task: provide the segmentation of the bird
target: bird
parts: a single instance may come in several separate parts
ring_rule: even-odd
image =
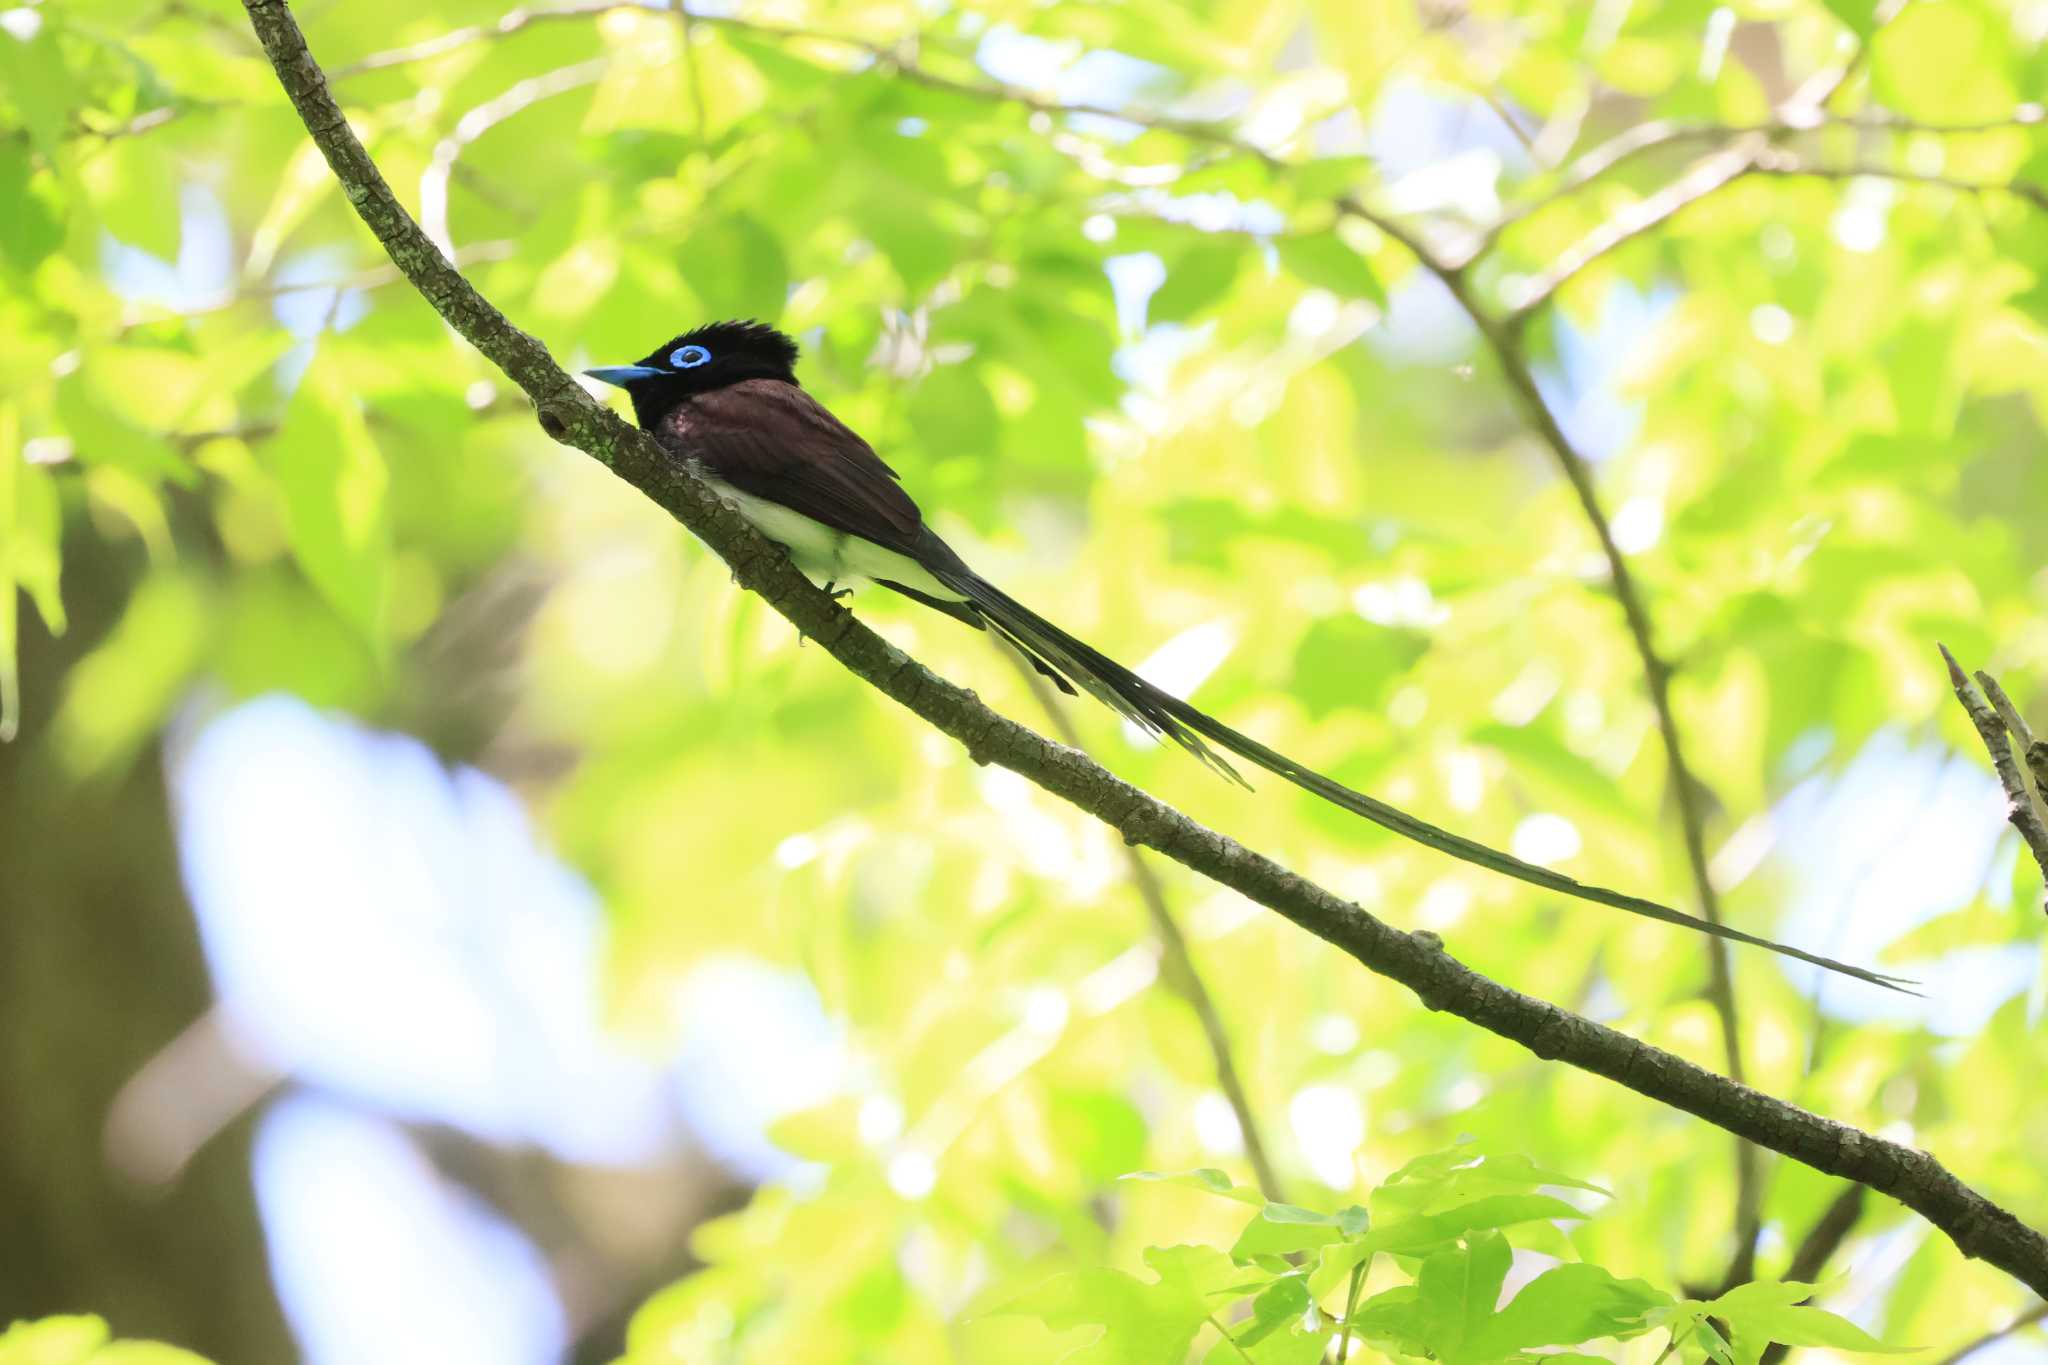
[[[1005,640],[1067,695],[1087,692],[1143,732],[1174,743],[1226,779],[1249,786],[1218,748],[1399,835],[1461,860],[1532,885],[1770,951],[1876,985],[1903,991],[1913,983],[1748,933],[1648,899],[1585,883],[1424,821],[1383,801],[1352,789],[1243,734],[1143,678],[1031,610],[979,575],[928,524],[896,473],[869,444],[808,392],[797,379],[798,343],[770,324],[750,320],[713,322],[681,333],[632,364],[587,369],[586,376],[626,391],[638,424],[669,454],[685,462],[764,536],[782,545],[804,573],[838,597],[864,579]]]

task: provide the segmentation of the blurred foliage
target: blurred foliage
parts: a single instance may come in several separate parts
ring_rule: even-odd
[[[1559,1243],[1558,1225],[1587,1215],[1549,1190],[1605,1191],[1518,1157],[1487,1157],[1464,1145],[1418,1158],[1390,1175],[1365,1205],[1324,1212],[1269,1200],[1209,1167],[1181,1173],[1135,1173],[1130,1179],[1197,1189],[1256,1209],[1228,1252],[1198,1244],[1146,1249],[1149,1282],[1109,1267],[1063,1272],[989,1311],[993,1317],[1029,1316],[1056,1332],[1095,1327],[1094,1337],[1060,1358],[1078,1365],[1179,1365],[1198,1338],[1212,1332],[1206,1362],[1238,1360],[1311,1365],[1357,1341],[1393,1355],[1465,1365],[1554,1359],[1529,1349],[1628,1339],[1661,1330],[1669,1341],[1694,1341],[1718,1365],[1754,1365],[1770,1341],[1858,1352],[1887,1349],[1855,1325],[1821,1309],[1802,1306],[1813,1286],[1756,1280],[1708,1301],[1676,1298],[1640,1280],[1620,1280],[1596,1265],[1534,1253],[1517,1266],[1504,1229],[1534,1228],[1537,1241]],[[710,1357],[721,1343],[701,1333],[704,1305],[721,1301],[718,1277],[706,1274],[651,1302],[636,1321],[625,1365]],[[1339,1293],[1342,1310],[1334,1316],[1321,1305]],[[1371,1273],[1385,1255],[1388,1274]]]
[[[1332,775],[1494,844],[1564,820],[1573,875],[1674,898],[1687,883],[1641,671],[1584,518],[1473,330],[1400,245],[1335,209],[1354,192],[1449,247],[1479,242],[1474,297],[1503,312],[1529,278],[1714,143],[1681,139],[1578,188],[1557,168],[1610,134],[1650,122],[1765,124],[1808,78],[1853,63],[1818,126],[1772,134],[1807,162],[1863,177],[1746,176],[1581,270],[1518,334],[1596,475],[1651,606],[1718,850],[1772,848],[1771,805],[1802,779],[1839,772],[1879,728],[1970,746],[1932,645],[1989,665],[2036,711],[2048,693],[2048,213],[2019,195],[1940,185],[2048,183],[2043,17],[2029,0],[1923,0],[1887,24],[1870,3],[1013,0],[750,0],[713,18],[618,6],[432,46],[500,3],[302,5],[311,42],[382,169],[496,302],[573,364],[617,362],[706,317],[755,313],[803,337],[805,382],[885,454],[946,535],[989,575],[1120,658],[1160,654],[1205,708]],[[1102,1319],[1042,1286],[1211,1284],[1243,1210],[1122,1173],[1235,1162],[1237,1139],[1194,1013],[1166,991],[1114,836],[1003,772],[986,772],[797,640],[655,509],[537,431],[494,373],[393,278],[313,151],[230,0],[61,0],[0,15],[0,584],[0,668],[11,717],[18,606],[64,629],[63,561],[132,551],[148,562],[116,624],[71,672],[45,746],[65,781],[100,781],[156,742],[182,698],[280,690],[436,735],[521,784],[609,906],[618,1027],[654,1037],[681,973],[711,954],[741,952],[802,967],[860,1057],[842,1098],[780,1134],[816,1172],[701,1230],[705,1269],[646,1309],[633,1361],[1050,1359]],[[1615,1188],[1614,1210],[1530,1246],[1675,1284],[1716,1284],[1731,1256],[1733,1164],[1726,1135],[1444,1018],[1235,896],[1163,868],[1293,1194],[1337,1206],[1464,1133]],[[1133,780],[1404,926],[1436,929],[1474,967],[1718,1067],[1699,942],[1450,865],[1272,782],[1247,797],[1081,708],[1090,745]],[[1774,961],[1742,955],[1737,981],[1752,1084],[1928,1148],[2035,1226],[2048,1225],[2037,984],[1966,1040],[1935,1037],[1911,1014],[1844,1027]],[[1887,1204],[1859,1223],[1841,1261],[1871,1268],[1845,1293],[1890,1339],[1951,1344],[2004,1319],[2020,1289]],[[871,592],[854,606],[893,638],[1029,721],[1031,694],[982,639]],[[1912,951],[2036,944],[2027,871],[2002,860]],[[1835,1191],[1808,1169],[1769,1165],[1763,1269],[1777,1269]],[[1730,855],[1729,915],[1768,933],[1792,883],[1783,858]],[[1267,1262],[1260,1302],[1297,1309],[1299,1275]],[[1498,1257],[1490,1233],[1445,1254]]]
[[[203,1358],[181,1349],[158,1342],[128,1340],[114,1341],[106,1323],[98,1317],[74,1316],[15,1323],[0,1334],[0,1365],[207,1365]]]
[[[1677,1343],[1693,1342],[1716,1365],[1755,1365],[1771,1341],[1860,1353],[1890,1350],[1847,1319],[1807,1304],[1813,1285],[1755,1280],[1708,1300],[1675,1297],[1639,1279],[1620,1280],[1599,1266],[1526,1251],[1519,1263],[1504,1230],[1527,1228],[1535,1241],[1561,1245],[1560,1223],[1583,1220],[1587,1212],[1547,1190],[1606,1191],[1517,1157],[1486,1156],[1462,1144],[1418,1158],[1390,1175],[1365,1205],[1324,1212],[1266,1199],[1212,1167],[1177,1173],[1137,1172],[1126,1179],[1190,1188],[1255,1209],[1228,1252],[1200,1244],[1147,1248],[1143,1260],[1154,1278],[1144,1281],[1111,1267],[1063,1272],[986,1311],[992,1321],[1021,1316],[1085,1340],[1060,1358],[1078,1365],[1179,1365],[1205,1331],[1215,1335],[1204,1360],[1316,1365],[1334,1347],[1347,1359],[1352,1341],[1396,1355],[1463,1365],[1556,1360],[1556,1353],[1528,1349],[1627,1340],[1658,1331]],[[732,1284],[708,1272],[656,1297],[636,1316],[623,1365],[716,1358],[724,1345]],[[152,1343],[105,1344],[107,1326],[97,1318],[55,1318],[17,1325],[0,1340],[0,1365],[197,1365],[200,1357]],[[1320,1304],[1341,1291],[1343,1311],[1333,1316]],[[890,1317],[899,1308],[883,1300],[865,1306]],[[788,1345],[813,1350],[815,1336]],[[1383,1255],[1388,1273],[1372,1273]]]

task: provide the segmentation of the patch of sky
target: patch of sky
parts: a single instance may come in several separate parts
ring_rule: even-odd
[[[102,233],[102,270],[111,290],[131,303],[153,305],[174,312],[194,310],[217,304],[232,291],[235,272],[232,228],[219,198],[207,187],[187,181],[179,193],[180,236],[177,260],[171,261]]]
[[[1663,285],[1646,292],[1618,282],[1603,297],[1597,319],[1590,329],[1581,327],[1562,312],[1551,313],[1555,355],[1536,367],[1536,384],[1565,434],[1582,455],[1596,462],[1625,450],[1640,428],[1642,403],[1625,392],[1630,365],[1678,301],[1678,291]]]
[[[186,182],[179,193],[180,236],[177,260],[169,262],[143,249],[103,234],[102,267],[111,289],[128,303],[177,314],[217,308],[232,298],[237,286],[233,228],[218,196],[204,184]],[[364,291],[335,285],[352,271],[348,253],[335,248],[317,248],[280,261],[267,283],[275,290],[270,307],[276,319],[297,341],[278,361],[279,385],[289,393],[310,363],[316,338],[325,330],[344,331],[361,320],[369,309]]]
[[[563,1359],[569,1344],[568,1324],[544,1255],[521,1232],[471,1192],[442,1175],[397,1124],[318,1095],[296,1094],[270,1107],[257,1127],[252,1156],[255,1189],[276,1290],[308,1365],[550,1365]]]
[[[987,75],[1008,85],[1044,93],[1063,103],[1085,104],[1108,110],[1123,108],[1171,89],[1172,73],[1159,65],[1110,49],[1088,49],[1074,39],[1049,39],[1023,33],[1009,25],[996,25],[982,34],[974,60]],[[1110,141],[1127,141],[1144,131],[1141,125],[1099,115],[1074,115],[1072,127]]]
[[[1388,84],[1374,107],[1367,135],[1367,148],[1383,178],[1390,183],[1409,175],[1432,170],[1475,152],[1489,153],[1503,170],[1518,175],[1534,168],[1524,145],[1496,111],[1484,101],[1417,80],[1399,80]]]
[[[802,975],[752,958],[704,963],[676,987],[668,1036],[634,1048],[605,1031],[602,994],[603,914],[592,889],[539,843],[515,794],[478,770],[447,767],[420,742],[323,714],[293,698],[268,697],[237,706],[200,725],[170,764],[181,864],[220,1003],[238,1041],[288,1080],[287,1095],[262,1118],[256,1156],[259,1200],[283,1299],[313,1361],[534,1361],[558,1359],[564,1327],[539,1257],[512,1226],[439,1177],[400,1124],[442,1124],[488,1144],[541,1147],[563,1161],[625,1168],[673,1160],[687,1133],[735,1174],[752,1181],[802,1177],[802,1168],[765,1136],[775,1120],[838,1094],[853,1074],[844,1040]],[[433,1305],[420,1304],[407,1286],[429,1286]]]
[[[1876,734],[1847,764],[1800,781],[1778,802],[1771,815],[1778,859],[1790,886],[1789,911],[1768,932],[1813,951],[1859,964],[1877,964],[1886,945],[1937,917],[1964,908],[1990,888],[2011,883],[2011,849],[2002,850],[2004,796],[1991,775],[1938,743],[1915,743],[1893,730]],[[1827,1012],[1853,1022],[1919,1024],[1944,1037],[1979,1033],[1996,1010],[2030,987],[2038,970],[2038,949],[2028,943],[1969,945],[1909,963],[1887,963],[1884,968],[1918,980],[1923,999],[1832,980],[1815,981],[1816,968],[1785,964],[1810,987],[1818,985]]]

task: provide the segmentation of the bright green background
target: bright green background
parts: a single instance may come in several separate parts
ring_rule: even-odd
[[[1687,880],[1640,668],[1581,512],[1472,334],[1396,243],[1333,212],[1351,191],[1456,249],[1505,202],[1541,201],[1557,178],[1481,153],[1398,183],[1344,135],[1398,87],[1487,122],[1499,105],[1551,160],[1651,118],[1750,125],[1874,31],[1835,113],[1992,129],[1948,134],[1837,125],[1789,141],[1810,162],[1980,183],[2048,183],[2048,134],[2013,111],[2048,88],[2039,4],[1928,0],[1876,29],[1870,4],[1138,3],[819,3],[742,13],[893,48],[915,37],[920,84],[856,47],[714,23],[634,10],[567,19],[338,82],[339,97],[403,199],[445,182],[450,230],[480,289],[569,363],[620,362],[697,320],[754,313],[805,336],[804,382],[884,452],[945,534],[991,577],[1127,661],[1198,628],[1231,642],[1198,703],[1331,775],[1497,845],[1537,812],[1577,827],[1572,875],[1682,901]],[[711,1267],[656,1302],[646,1340],[724,1339],[641,1359],[1034,1361],[1056,1356],[1048,1329],[984,1312],[1057,1271],[1139,1268],[1143,1247],[1234,1238],[1232,1210],[1184,1189],[1112,1184],[1124,1171],[1233,1164],[1197,1139],[1214,1072],[1191,1011],[1149,980],[1146,925],[1113,834],[965,755],[797,640],[657,509],[536,430],[520,399],[389,273],[282,99],[234,4],[64,0],[0,39],[0,581],[0,658],[82,658],[37,671],[14,781],[103,790],[149,759],[172,706],[201,683],[234,697],[278,689],[407,729],[511,777],[608,907],[616,1026],[654,1033],[669,985],[706,954],[739,950],[805,969],[937,1168],[928,1198],[894,1194],[850,1103],[791,1124],[788,1145],[829,1165],[817,1193],[768,1192],[699,1238]],[[2048,205],[1906,181],[1754,177],[1722,190],[1577,276],[1524,333],[1538,363],[1632,290],[1674,301],[1612,364],[1641,427],[1597,469],[1603,502],[1624,519],[1719,847],[1799,778],[1844,764],[1879,727],[1974,748],[1933,652],[1938,639],[2048,717]],[[1270,915],[1163,866],[1294,1198],[1332,1209],[1464,1132],[1616,1191],[1611,1208],[1547,1249],[1674,1288],[1713,1284],[1731,1256],[1732,1149],[1724,1134],[1441,1017]],[[1476,968],[1718,1068],[1699,941],[1450,865],[1269,780],[1247,797],[1083,705],[1073,713],[1096,754],[1148,789],[1405,927],[1431,927]],[[2034,1226],[2048,1225],[2047,1045],[2024,994],[1974,1038],[1939,1040],[1911,1026],[1826,1027],[1774,960],[1740,953],[1736,981],[1753,1083],[1846,1122],[1922,1145]],[[2025,1294],[1878,1198],[1834,1267],[1870,1269],[1843,1292],[1889,1340],[1948,1347],[2006,1318]],[[1472,270],[1486,307],[1714,142],[1653,154],[1512,226]],[[116,294],[106,239],[175,258],[188,184],[224,205],[235,247],[233,295],[177,316]],[[1272,163],[1205,138],[1036,112],[972,64],[981,34],[1006,24],[1054,44],[1068,98],[1222,118]],[[302,7],[313,49],[330,68],[500,15],[497,5],[353,0]],[[853,606],[892,638],[1030,724],[1043,719],[1008,663],[955,625],[870,591]],[[367,289],[367,314],[295,356],[271,309],[280,265],[313,252]],[[1893,956],[2039,940],[2039,887],[2026,860]],[[1187,328],[1138,391],[1112,363],[1127,343],[1104,261],[1142,251],[1166,265],[1148,320]],[[1312,1085],[1355,1095],[1367,1124],[1349,1184],[1323,1185],[1290,1134],[1290,1104]],[[1765,1269],[1777,1267],[1836,1188],[1798,1166],[1769,1164]],[[1279,233],[1209,232],[1165,219],[1199,193],[1269,205]],[[1735,921],[1771,933],[1786,881],[1774,860],[1728,890]],[[1092,49],[1155,64],[1140,87],[1105,89]],[[85,600],[88,635],[49,641]]]

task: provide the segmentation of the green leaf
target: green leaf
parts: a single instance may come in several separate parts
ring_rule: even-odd
[[[1494,1195],[1439,1213],[1381,1224],[1360,1242],[1371,1251],[1408,1255],[1421,1254],[1473,1232],[1494,1230],[1528,1222],[1561,1219],[1583,1219],[1587,1215],[1567,1202],[1549,1195]]]
[[[1492,1315],[1513,1256],[1505,1238],[1490,1232],[1471,1237],[1465,1246],[1436,1252],[1425,1259],[1417,1278],[1419,1327],[1423,1338],[1442,1362],[1467,1362],[1487,1359],[1482,1336]]]
[[[1162,1284],[1176,1285],[1190,1293],[1206,1297],[1220,1294],[1241,1292],[1244,1273],[1222,1253],[1207,1245],[1184,1245],[1148,1247],[1144,1253],[1145,1263],[1157,1273]]]
[[[1845,1318],[1825,1310],[1803,1305],[1813,1294],[1813,1285],[1786,1281],[1756,1281],[1741,1286],[1701,1306],[1702,1312],[1727,1322],[1737,1357],[1743,1361],[1754,1361],[1768,1344],[1776,1342],[1789,1346],[1818,1346],[1856,1353],[1909,1353],[1920,1348],[1887,1346]]]
[[[323,348],[307,371],[286,412],[283,427],[265,452],[266,462],[283,493],[288,541],[301,568],[320,593],[370,640],[380,642],[391,551],[386,497],[390,477],[356,400]]]
[[[55,16],[62,12],[49,9],[39,12],[40,23],[30,40],[23,42],[10,32],[0,32],[0,91],[12,100],[36,147],[47,156],[57,157],[74,107],[80,102],[80,91],[57,39],[58,23]]]
[[[139,427],[122,417],[106,396],[107,387],[117,383],[121,354],[118,350],[64,377],[56,386],[57,413],[73,443],[78,460],[86,464],[103,464],[127,471],[150,485],[165,479],[182,486],[192,486],[197,477],[189,462],[162,436]]]
[[[1272,1222],[1334,1226],[1336,1221],[1332,1215],[1294,1205],[1275,1201],[1266,1206],[1263,1216]]]
[[[204,1358],[192,1352],[166,1343],[140,1340],[123,1340],[108,1344],[89,1357],[88,1365],[210,1365]]]
[[[14,472],[13,510],[10,543],[6,550],[7,569],[0,576],[10,575],[36,606],[43,623],[52,634],[63,634],[67,620],[60,589],[62,531],[62,512],[56,478],[45,469],[23,463]],[[5,437],[0,435],[0,450],[6,450]]]
[[[1247,1346],[1231,1341],[1219,1341],[1204,1358],[1204,1365],[1243,1365],[1247,1355],[1254,1365],[1320,1365],[1333,1333],[1326,1328],[1311,1333],[1291,1327]]]
[[[1316,158],[1295,168],[1290,178],[1294,189],[1304,201],[1329,199],[1341,194],[1356,191],[1374,178],[1376,168],[1372,157],[1361,155]]]
[[[1540,1167],[1522,1155],[1486,1156],[1473,1144],[1465,1144],[1423,1157],[1405,1165],[1372,1193],[1374,1206],[1419,1213],[1444,1208],[1485,1196],[1534,1190],[1547,1186],[1583,1189],[1604,1195],[1609,1192],[1576,1178]]]
[[[996,1313],[1037,1317],[1056,1330],[1093,1325],[1103,1328],[1095,1340],[1062,1358],[1072,1365],[1179,1365],[1211,1311],[1208,1296],[1226,1288],[1239,1274],[1229,1261],[1212,1248],[1193,1246],[1148,1249],[1145,1258],[1158,1277],[1150,1284],[1115,1269],[1096,1268],[1060,1274],[1002,1305]]]
[[[841,1096],[822,1104],[783,1116],[770,1125],[766,1135],[780,1150],[803,1160],[824,1163],[845,1162],[856,1158],[864,1146],[859,1134],[859,1113],[862,1101],[855,1096]]]
[[[1280,1329],[1299,1319],[1312,1302],[1305,1275],[1300,1272],[1279,1276],[1253,1299],[1251,1323],[1236,1330],[1235,1339],[1243,1346],[1253,1345]]]
[[[1420,1293],[1418,1286],[1411,1284],[1398,1286],[1367,1298],[1358,1305],[1353,1318],[1353,1335],[1372,1344],[1384,1346],[1404,1355],[1421,1357],[1429,1354],[1433,1348],[1425,1344],[1422,1336]]]
[[[1629,1337],[1652,1329],[1644,1315],[1674,1303],[1672,1297],[1641,1280],[1619,1280],[1597,1265],[1577,1263],[1553,1267],[1522,1287],[1504,1309],[1486,1324],[1473,1346],[1481,1356],[1503,1356],[1526,1348],[1575,1344],[1601,1337]]]
[[[1186,321],[1227,294],[1237,278],[1249,251],[1242,243],[1202,241],[1168,261],[1166,279],[1147,301],[1146,317],[1149,324],[1177,323]]]
[[[1354,1206],[1338,1214],[1327,1214],[1284,1203],[1268,1203],[1248,1223],[1232,1248],[1231,1255],[1242,1262],[1264,1257],[1285,1256],[1356,1238],[1366,1230],[1365,1211]]]
[[[1261,1206],[1266,1204],[1264,1197],[1255,1189],[1234,1184],[1225,1172],[1215,1168],[1197,1168],[1192,1170],[1163,1172],[1139,1171],[1124,1174],[1121,1179],[1132,1181],[1168,1184],[1190,1188],[1232,1199],[1239,1202]]]
[[[104,1320],[94,1316],[63,1316],[13,1323],[0,1337],[0,1365],[69,1365],[90,1360],[94,1352],[109,1338],[109,1329]]]
[[[1393,689],[1430,648],[1430,638],[1422,632],[1373,624],[1347,612],[1322,618],[1312,625],[1294,652],[1292,692],[1313,717],[1321,719],[1343,708],[1380,709]]]
[[[126,762],[158,732],[197,668],[206,658],[205,643],[213,623],[208,596],[195,576],[162,569],[138,582],[116,625],[72,666],[63,698],[52,725],[52,740],[70,774],[99,773]]]
[[[1274,243],[1280,259],[1289,272],[1305,283],[1326,289],[1346,298],[1363,298],[1385,306],[1385,289],[1368,263],[1332,230],[1316,233],[1278,238]]]
[[[18,589],[29,595],[52,634],[62,634],[66,621],[59,589],[61,541],[61,514],[56,490],[46,471],[26,463],[22,452],[19,409],[13,402],[0,403],[0,743],[14,739],[19,723],[18,628]]]
[[[1827,9],[1862,40],[1868,40],[1876,30],[1875,16],[1878,5],[1877,0],[1824,0]]]
[[[676,263],[700,302],[707,318],[755,318],[772,322],[781,316],[787,297],[790,270],[780,241],[756,220],[746,215],[733,215],[690,233]]]
[[[15,270],[26,274],[61,245],[64,237],[60,198],[53,192],[54,176],[35,174],[27,146],[0,138],[0,204],[7,204],[7,211],[0,214],[0,254]]]
[[[182,224],[177,163],[143,138],[118,140],[90,162],[80,176],[93,214],[110,235],[170,263],[177,259]]]
[[[970,363],[939,366],[920,380],[910,397],[908,409],[911,429],[935,461],[953,457],[987,455],[998,447],[1001,420],[979,368]]]
[[[1908,118],[1948,122],[1994,119],[2009,115],[2018,97],[2010,77],[2004,23],[1972,5],[1954,4],[1906,7],[1872,38],[1872,86],[1882,100]],[[1891,369],[1893,377],[1912,377],[1912,366]]]
[[[87,1316],[71,1316],[13,1323],[0,1337],[0,1365],[208,1365],[202,1357],[177,1347],[150,1341],[109,1341],[109,1328],[102,1318]]]
[[[1148,1129],[1143,1112],[1123,1094],[1106,1089],[1086,1091],[1061,1090],[1053,1097],[1048,1115],[1057,1151],[1072,1161],[1085,1182],[1094,1186],[1114,1179],[1144,1155]]]

